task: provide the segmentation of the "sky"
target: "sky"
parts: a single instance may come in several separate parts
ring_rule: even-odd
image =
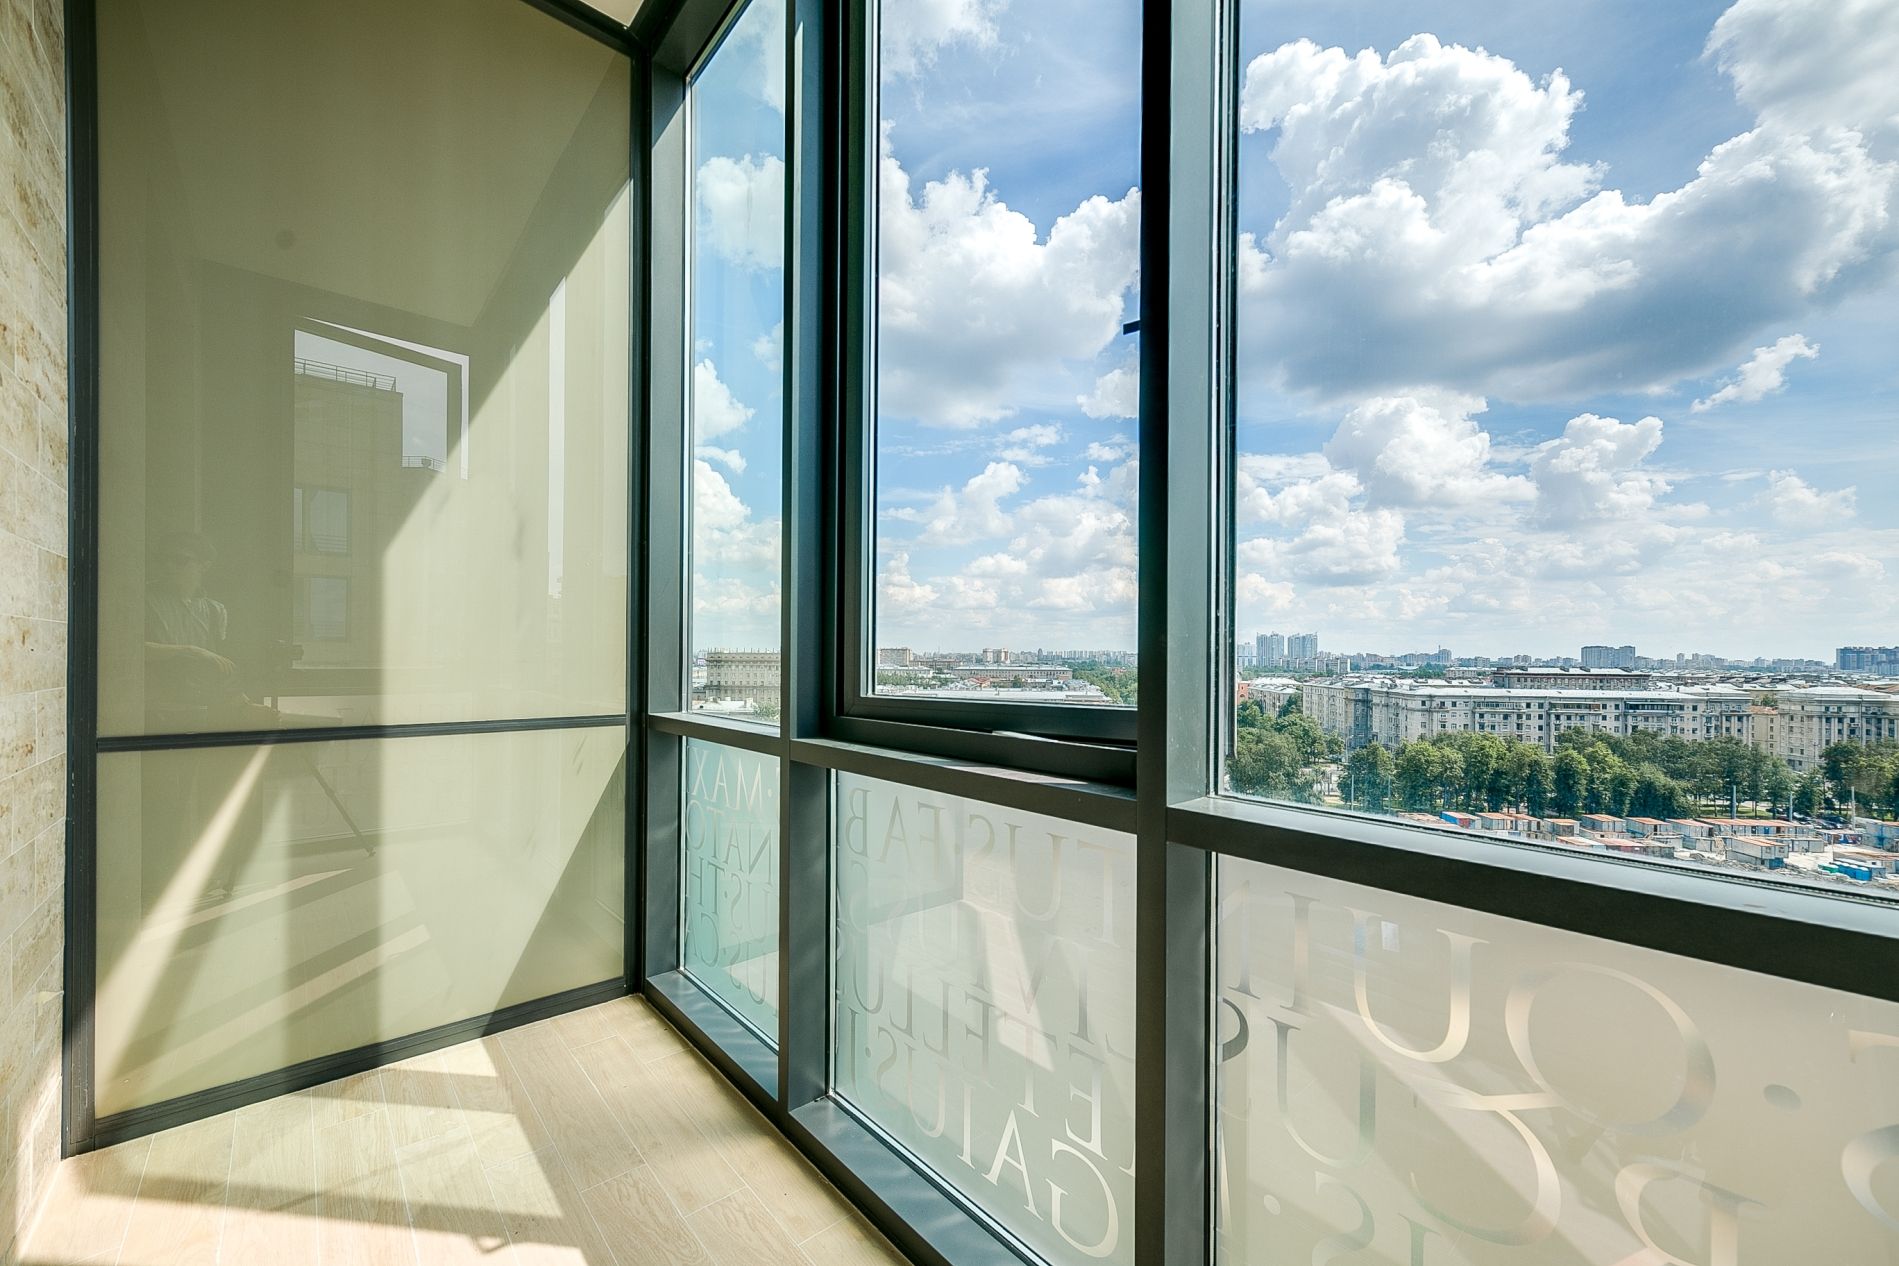
[[[1635,643],[1640,653],[1829,658],[1838,644],[1899,642],[1899,362],[1899,7],[1881,0],[1741,0],[1737,3],[1245,0],[1240,49],[1236,632],[1317,630],[1326,649],[1574,656],[1585,642]],[[876,517],[879,645],[1132,649],[1134,638],[1133,460],[1138,228],[1139,6],[1130,0],[885,0],[881,37]],[[743,453],[743,474],[708,456],[732,562],[706,594],[730,638],[761,646],[777,616],[770,571],[752,564],[776,543],[776,457],[760,439],[780,408],[769,355],[775,249],[756,244],[783,148],[770,77],[755,63],[729,89],[753,106],[718,124],[719,149],[700,148],[700,237],[752,280],[694,334],[718,376],[694,407],[702,447]]]
[[[780,351],[784,310],[784,0],[752,0],[694,76],[689,105],[694,207],[691,249],[690,319],[693,336],[690,388],[694,451],[690,504],[691,628],[689,644],[696,653],[711,649],[776,650],[779,642],[783,400]]]

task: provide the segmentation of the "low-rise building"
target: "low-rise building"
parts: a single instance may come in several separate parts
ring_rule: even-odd
[[[1785,865],[1793,846],[1784,839],[1766,836],[1725,834],[1720,837],[1720,850],[1730,860],[1776,870]]]

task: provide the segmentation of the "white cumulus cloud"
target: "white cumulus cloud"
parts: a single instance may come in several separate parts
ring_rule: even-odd
[[[1755,348],[1749,360],[1739,367],[1734,378],[1707,398],[1696,400],[1691,407],[1691,412],[1702,412],[1725,403],[1750,403],[1784,390],[1786,370],[1795,359],[1816,359],[1820,349],[1797,333],[1780,338],[1771,345]]]
[[[1531,462],[1531,476],[1536,488],[1535,517],[1546,526],[1563,527],[1598,521],[1621,520],[1626,526],[1638,521],[1672,485],[1660,474],[1643,468],[1643,462],[1659,448],[1664,433],[1661,419],[1651,416],[1629,424],[1591,414],[1583,414],[1569,420],[1562,436],[1538,446]]]
[[[1777,470],[1769,473],[1767,490],[1761,501],[1777,522],[1789,527],[1808,529],[1836,527],[1856,513],[1856,490],[1851,487],[1830,491],[1817,489],[1791,470]]]
[[[719,377],[714,362],[708,358],[694,364],[692,387],[693,434],[696,443],[702,444],[740,429],[754,415],[754,410],[742,403]]]
[[[779,157],[746,155],[740,157],[716,156],[705,161],[698,170],[696,185],[700,205],[699,232],[703,241],[720,257],[738,266],[764,271],[782,268],[784,238],[784,166]]]
[[[1268,232],[1242,238],[1242,363],[1271,381],[1326,398],[1357,397],[1421,385],[1523,401],[1661,387],[1727,363],[1756,329],[1797,317],[1889,276],[1899,247],[1899,157],[1884,122],[1893,75],[1829,95],[1835,127],[1796,127],[1793,89],[1753,91],[1760,125],[1715,147],[1687,183],[1640,202],[1604,186],[1608,172],[1566,157],[1581,94],[1557,68],[1536,80],[1506,58],[1417,34],[1384,56],[1293,42],[1253,59],[1246,72],[1241,113],[1246,130],[1267,134],[1271,160],[1292,191],[1289,207]],[[1716,58],[1738,81],[1777,56],[1773,23],[1717,31]],[[1786,5],[1785,23],[1832,24],[1833,5]],[[1884,37],[1899,6],[1850,6]]]
[[[1899,9],[1888,0],[1829,0],[1821,5],[1801,0],[1738,0],[1716,22],[1707,44],[1708,53],[1733,80],[1738,98],[1770,125],[1786,131],[1815,133],[1841,127],[1855,128],[1887,145],[1899,142]]]
[[[1133,419],[1139,415],[1139,372],[1136,366],[1114,368],[1102,375],[1088,394],[1077,397],[1077,402],[1088,417],[1095,418]]]
[[[1491,438],[1471,417],[1486,408],[1483,399],[1442,393],[1417,393],[1369,399],[1351,408],[1322,451],[1333,467],[1353,473],[1372,504],[1405,506],[1469,504],[1486,499],[1523,500],[1534,492],[1528,481],[1491,471]]]
[[[919,540],[930,543],[960,543],[1009,535],[1014,521],[1000,503],[1020,492],[1026,481],[1022,469],[1012,462],[992,461],[980,472],[966,481],[960,489],[944,487],[927,507],[920,509],[905,508],[889,511],[889,518],[922,524]]]
[[[1052,374],[1072,373],[1091,362],[1120,332],[1126,300],[1138,266],[1139,194],[1133,189],[1117,200],[1095,195],[1054,222],[1043,239],[1028,217],[1008,207],[989,190],[985,172],[955,173],[926,184],[920,196],[885,143],[879,197],[879,412],[936,426],[976,427],[1012,413],[1018,393]]]
[[[1007,0],[883,0],[879,8],[879,67],[884,76],[910,76],[933,62],[940,47],[959,43],[986,49],[997,43],[997,18],[1007,6]]]

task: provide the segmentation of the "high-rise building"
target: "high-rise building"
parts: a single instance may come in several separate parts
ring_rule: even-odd
[[[1852,646],[1838,648],[1836,654],[1836,666],[1840,671],[1885,676],[1899,676],[1899,647]]]
[[[1294,662],[1317,659],[1319,652],[1319,639],[1316,633],[1291,634],[1286,641],[1286,658]]]
[[[1284,636],[1276,632],[1258,634],[1255,640],[1255,664],[1260,667],[1274,667],[1282,665],[1286,658],[1287,642]]]
[[[1618,668],[1634,669],[1637,656],[1636,649],[1633,645],[1616,646],[1600,645],[1586,645],[1581,648],[1581,666],[1587,669]]]

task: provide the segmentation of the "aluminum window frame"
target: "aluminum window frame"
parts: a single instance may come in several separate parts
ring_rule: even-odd
[[[854,0],[847,8],[861,23],[843,109],[844,178],[838,203],[848,236],[838,275],[844,337],[838,352],[840,401],[837,449],[839,523],[834,596],[837,642],[835,675],[829,690],[828,728],[837,736],[861,743],[916,750],[982,750],[990,760],[1058,774],[1075,774],[1105,782],[1133,782],[1133,749],[1139,726],[1138,708],[959,700],[941,697],[878,694],[871,686],[876,672],[876,443],[879,141],[878,0]],[[1158,329],[1144,320],[1148,306],[1143,302],[1140,329],[1142,364]],[[1151,156],[1142,151],[1142,186],[1152,180]],[[1137,567],[1143,575],[1151,562],[1142,544],[1137,546]],[[1143,74],[1143,116],[1155,84]],[[1153,40],[1152,22],[1144,19],[1143,49]],[[1152,261],[1143,247],[1142,277]]]

